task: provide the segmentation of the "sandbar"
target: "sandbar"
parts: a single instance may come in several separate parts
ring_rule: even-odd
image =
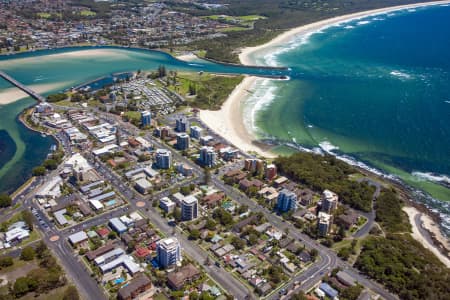
[[[5,105],[10,104],[24,98],[29,97],[28,95],[21,90],[15,87],[12,87],[4,89],[0,89],[0,105]],[[43,93],[54,90],[60,89],[65,87],[69,84],[66,82],[56,82],[58,83],[39,84],[29,85],[28,87],[38,93]]]

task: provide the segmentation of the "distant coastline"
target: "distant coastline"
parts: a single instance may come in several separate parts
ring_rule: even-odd
[[[254,134],[245,126],[242,114],[242,102],[254,86],[257,77],[251,76],[247,76],[240,85],[238,85],[229,97],[224,103],[221,110],[217,111],[210,111],[204,110],[200,112],[200,118],[212,129],[223,136],[237,147],[244,151],[253,151],[262,156],[269,157],[277,156],[269,150],[270,147],[265,147],[258,141]],[[383,8],[354,13],[323,20],[306,25],[294,28],[284,32],[269,42],[255,47],[248,47],[241,49],[239,56],[240,62],[244,65],[256,65],[252,55],[256,52],[263,51],[268,48],[283,45],[298,36],[308,35],[320,30],[337,24],[371,16],[384,14],[396,11],[408,9],[446,4],[450,4],[450,0],[439,1],[411,4]]]

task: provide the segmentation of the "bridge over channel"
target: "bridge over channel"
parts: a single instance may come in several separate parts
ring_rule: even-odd
[[[0,71],[0,77],[7,81],[21,90],[27,94],[31,97],[35,99],[40,102],[45,102],[46,100],[47,99],[36,92],[29,88],[25,85],[16,80],[4,72],[2,71]]]

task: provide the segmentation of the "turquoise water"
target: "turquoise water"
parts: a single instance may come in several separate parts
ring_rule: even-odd
[[[317,147],[364,162],[368,165],[399,177],[414,187],[424,190],[436,199],[450,201],[450,190],[428,180],[450,180],[450,7],[444,6],[397,12],[365,18],[325,29],[308,37],[296,37],[289,44],[256,53],[253,57],[259,64],[286,65],[293,69],[293,80],[280,82],[259,80],[254,96],[248,99],[249,104],[246,109],[252,117],[246,123],[262,138],[274,139],[286,143],[295,143],[310,148]],[[422,200],[442,212],[449,223],[450,204],[429,200]]]
[[[96,47],[94,48],[72,48],[40,51],[0,57],[0,69],[19,81],[35,89],[44,89],[43,96],[58,91],[114,73],[140,70],[155,70],[161,65],[165,65],[168,69],[184,71],[200,71],[220,73],[248,74],[266,76],[284,75],[286,71],[223,65],[200,60],[188,63],[180,61],[165,53],[153,51],[107,47]],[[36,102],[28,97],[24,99],[7,105],[0,105],[0,192],[11,192],[23,183],[29,178],[33,167],[40,164],[46,157],[51,146],[54,142],[50,137],[42,138],[40,134],[31,131],[22,126],[16,119],[22,110]],[[0,78],[0,98],[5,97],[5,89],[11,88],[10,84]],[[94,55],[90,50],[100,50],[102,54]],[[64,53],[68,55],[58,55]]]

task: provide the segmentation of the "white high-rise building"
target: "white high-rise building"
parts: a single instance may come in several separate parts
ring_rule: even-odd
[[[322,195],[322,211],[329,213],[331,213],[337,208],[338,204],[338,195],[335,193],[329,190],[324,190],[323,194]]]
[[[182,260],[180,243],[175,237],[166,238],[161,240],[157,243],[157,257],[159,265],[163,268],[176,264]]]
[[[188,221],[196,219],[198,216],[198,199],[191,195],[186,197],[181,201],[182,219],[184,221]]]
[[[319,236],[325,237],[326,236],[327,236],[330,230],[332,223],[332,215],[323,212],[319,212],[318,217],[318,230]]]

